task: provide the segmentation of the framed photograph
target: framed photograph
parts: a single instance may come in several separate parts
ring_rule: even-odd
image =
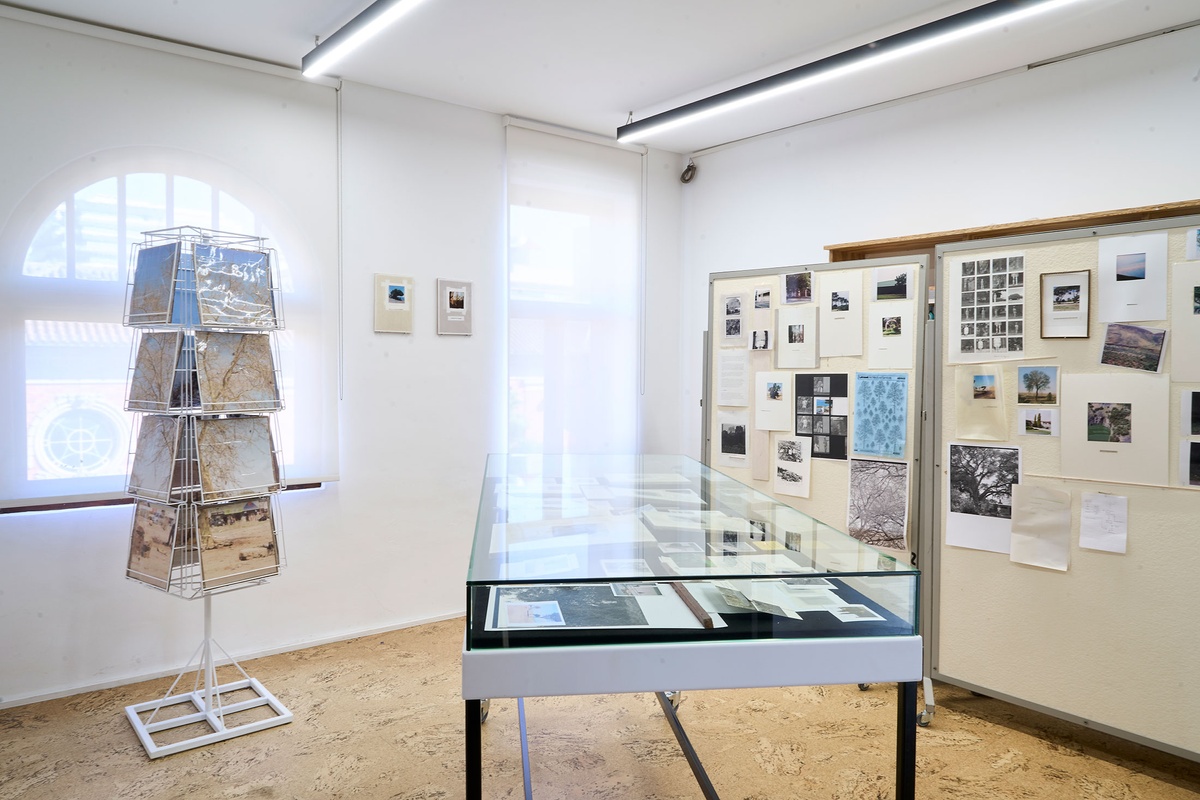
[[[1041,326],[1040,335],[1042,339],[1065,338],[1088,338],[1090,334],[1089,323],[1090,287],[1091,273],[1090,269],[1071,272],[1043,274],[1041,278]]]
[[[467,282],[438,279],[437,284],[437,334],[442,335],[472,335],[472,312],[471,283]]]
[[[412,277],[376,274],[373,276],[374,302],[374,332],[412,334],[413,282]]]

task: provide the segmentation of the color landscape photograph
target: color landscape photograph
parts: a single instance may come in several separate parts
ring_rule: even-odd
[[[1158,372],[1162,361],[1166,335],[1165,330],[1123,324],[1109,323],[1099,363],[1150,372]]]

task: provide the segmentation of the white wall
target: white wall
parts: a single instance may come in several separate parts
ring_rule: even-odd
[[[684,188],[684,343],[694,341],[706,326],[707,276],[712,272],[828,261],[825,245],[1193,199],[1200,196],[1200,163],[1193,154],[1200,125],[1199,30],[1195,28],[880,110],[835,118],[697,157],[698,177]],[[700,453],[701,416],[696,398],[688,397],[682,410],[688,416],[686,453]],[[700,386],[702,357],[698,349],[690,349],[682,380],[689,391]]]
[[[341,346],[343,382],[339,416],[341,480],[318,490],[286,492],[280,500],[289,567],[267,585],[214,598],[214,636],[237,658],[462,614],[468,556],[486,454],[502,450],[505,388],[504,266],[505,262],[504,139],[500,116],[349,83],[342,88],[343,269]],[[0,706],[176,671],[191,656],[203,633],[203,605],[162,594],[124,579],[131,506],[0,516]],[[649,158],[647,284],[661,299],[648,308],[647,389],[643,402],[645,449],[650,452],[679,452],[684,430],[678,417],[680,354],[676,291],[680,281],[678,155],[651,152]],[[414,277],[414,334],[375,334],[372,323],[372,275],[376,272]],[[157,53],[150,60],[170,63],[168,80],[187,83],[219,105],[223,94],[260,80],[256,73]],[[433,316],[435,280],[440,277],[474,282],[474,336],[438,337]],[[44,99],[20,124],[42,126],[62,111],[63,92],[77,66],[34,55],[24,71],[27,88]],[[36,174],[0,124],[0,170],[34,185]],[[140,64],[147,54],[135,47],[79,37],[72,47],[99,49],[108,64]],[[337,153],[332,134],[327,149],[293,154],[298,169],[334,171]],[[79,158],[68,125],[58,125],[52,139],[61,159]],[[292,202],[307,188],[259,175],[267,189]],[[229,140],[217,146],[237,168],[237,158],[253,161],[232,129]],[[39,29],[0,19],[0,31],[19,38],[42,34]],[[328,207],[318,239],[337,229],[331,196]],[[296,147],[281,125],[279,147]],[[133,132],[112,146],[140,144]],[[59,42],[75,34],[43,33]],[[329,102],[329,131],[337,123]]]

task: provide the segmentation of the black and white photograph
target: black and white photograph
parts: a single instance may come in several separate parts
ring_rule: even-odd
[[[762,351],[771,349],[770,344],[770,334],[769,330],[753,330],[751,340],[751,350]]]
[[[736,294],[725,298],[725,312],[726,316],[739,316],[741,313],[741,308],[742,298]]]
[[[1162,367],[1167,334],[1166,330],[1119,323],[1109,323],[1107,327],[1100,359],[1101,364],[1155,373],[1160,372]]]
[[[746,425],[734,423],[722,423],[721,428],[721,452],[725,454],[745,456],[747,451],[746,446],[747,440]]]
[[[805,340],[805,326],[802,324],[795,324],[787,326],[789,344],[803,344]]]
[[[848,419],[850,415],[849,400],[849,375],[842,373],[816,374],[811,373],[796,373],[795,378],[796,402],[795,436],[812,436],[820,438],[820,445],[815,438],[812,447],[813,458],[846,459],[847,452]],[[835,431],[834,420],[840,420],[837,425]]]
[[[700,543],[692,541],[676,541],[672,542],[660,542],[658,546],[660,550],[663,554],[695,553],[701,553],[705,550]]]
[[[771,292],[770,287],[756,287],[754,295],[754,307],[757,309],[769,309],[771,306]]]
[[[908,513],[908,465],[904,462],[858,459],[850,459],[850,482],[847,517],[847,529],[851,536],[869,545],[890,549],[906,549]]]
[[[1183,473],[1185,485],[1196,486],[1200,486],[1200,442],[1184,442],[1183,446],[1187,455],[1186,472]]]
[[[978,516],[1011,519],[1012,486],[1019,482],[1019,450],[1015,448],[951,444],[949,469],[950,491],[950,508],[952,512]]]
[[[733,318],[725,320],[725,333],[726,337],[741,337],[741,318]]]

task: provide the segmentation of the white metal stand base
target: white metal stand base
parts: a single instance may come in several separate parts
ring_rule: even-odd
[[[152,759],[204,746],[292,722],[293,714],[256,679],[250,677],[211,637],[211,597],[205,595],[205,639],[163,698],[125,707],[125,712],[147,754]],[[210,732],[189,738],[162,744],[155,743],[153,735],[196,723],[206,724]],[[217,685],[214,649],[219,650],[229,664],[236,668],[243,679]],[[274,715],[242,724],[227,725],[227,718],[265,706]],[[195,711],[156,721],[159,711],[188,703]],[[192,692],[172,694],[183,677],[194,670],[196,676]],[[222,699],[223,695],[251,689],[256,697],[226,704]],[[146,719],[141,716],[150,711]]]

